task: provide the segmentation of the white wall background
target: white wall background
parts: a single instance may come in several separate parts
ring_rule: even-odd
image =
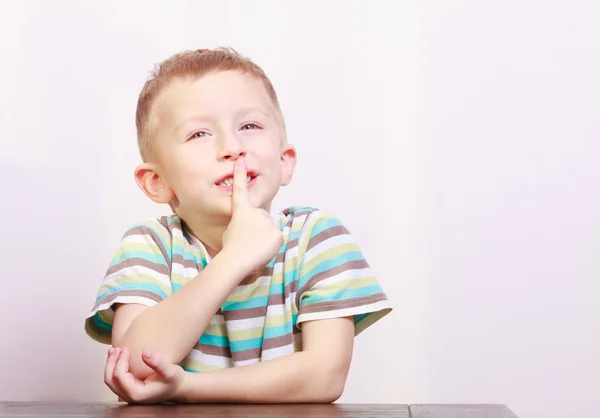
[[[124,228],[141,217],[165,212],[147,200],[134,184],[132,173],[138,161],[134,127],[136,97],[152,65],[181,49],[230,45],[254,59],[266,69],[279,92],[291,137],[301,155],[294,184],[280,194],[277,205],[309,204],[337,213],[357,236],[397,310],[358,339],[356,355],[343,402],[426,403],[450,402],[505,403],[522,418],[592,417],[600,406],[600,305],[597,301],[600,290],[600,125],[600,51],[599,6],[593,1],[447,1],[209,2],[85,2],[3,1],[0,6],[0,154],[2,251],[0,269],[4,289],[0,294],[0,400],[115,400],[101,380],[106,348],[85,337],[82,321],[92,305],[101,278]]]

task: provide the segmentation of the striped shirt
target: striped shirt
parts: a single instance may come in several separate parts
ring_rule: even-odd
[[[304,207],[291,207],[278,214],[275,220],[283,233],[284,243],[273,260],[260,271],[245,278],[222,304],[196,345],[180,364],[186,371],[201,372],[245,365],[279,357],[301,350],[301,328],[304,321],[351,316],[355,319],[355,336],[391,311],[391,305],[350,232],[337,218],[314,208]],[[90,337],[102,343],[110,344],[115,304],[136,303],[151,307],[182,287],[196,276],[211,260],[201,242],[190,233],[177,215],[158,218],[151,218],[132,226],[124,235],[102,282],[94,305],[85,322],[85,330]]]

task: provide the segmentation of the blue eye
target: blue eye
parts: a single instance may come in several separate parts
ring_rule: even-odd
[[[206,136],[208,134],[205,132],[201,131],[193,133],[190,137],[190,139],[197,138],[201,138]]]
[[[240,128],[243,130],[255,129],[259,129],[260,127],[260,126],[254,123],[248,123],[244,125]]]

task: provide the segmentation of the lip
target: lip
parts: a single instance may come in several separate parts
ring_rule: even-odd
[[[233,185],[228,186],[217,184],[216,187],[220,190],[231,193],[233,190]],[[251,179],[247,184],[247,189],[249,189],[253,187],[257,181],[258,177],[259,176],[255,176],[251,178]]]
[[[229,186],[221,185],[220,183],[229,178],[233,178],[233,172],[231,172],[221,177],[216,181],[215,180],[215,184],[220,190],[227,191],[231,192],[233,188],[233,185]],[[258,177],[258,174],[253,170],[248,170],[246,175],[250,175],[251,179],[248,183],[247,181],[247,187],[249,188],[255,184]]]
[[[220,185],[220,183],[229,178],[233,178],[233,171],[221,177],[217,180],[215,181],[215,185]],[[253,178],[257,177],[259,175],[253,170],[248,170],[246,175],[250,175],[252,179]]]

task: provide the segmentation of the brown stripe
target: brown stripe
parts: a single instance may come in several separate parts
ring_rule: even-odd
[[[288,242],[286,246],[286,252],[292,249],[293,249],[299,245],[299,237],[289,241]],[[285,258],[285,253],[280,254],[284,256],[280,258],[282,259],[277,261],[283,261]]]
[[[204,354],[223,357],[230,358],[232,357],[232,355],[230,347],[226,347],[216,346],[204,344],[198,342],[193,349],[201,352]]]
[[[171,263],[169,254],[162,244],[162,242],[160,238],[154,230],[146,226],[139,226],[129,229],[124,235],[124,237],[138,235],[149,235],[157,246],[161,252],[167,263],[168,263],[169,269],[171,268]]]
[[[107,276],[117,272],[120,270],[131,267],[137,267],[142,266],[148,268],[157,272],[164,275],[170,276],[170,272],[169,268],[165,265],[157,264],[141,258],[129,258],[124,261],[108,268],[106,275]]]
[[[293,344],[293,335],[289,333],[284,335],[277,337],[266,339],[263,340],[262,350],[265,350],[277,348],[291,344]]]
[[[254,359],[258,359],[260,358],[262,353],[262,349],[260,348],[254,348],[256,349],[252,349],[236,352],[233,353],[233,360],[236,361],[245,361]]]
[[[349,308],[371,304],[387,300],[386,295],[382,293],[378,293],[373,295],[358,297],[346,300],[317,302],[309,304],[299,308],[300,310],[299,315],[318,312],[324,312]]]
[[[173,263],[175,263],[181,265],[185,268],[197,269],[199,271],[203,269],[203,268],[202,264],[198,263],[197,264],[194,260],[184,259],[182,255],[180,254],[173,254]]]
[[[286,285],[283,291],[283,294],[270,294],[268,297],[267,305],[262,307],[250,308],[245,309],[225,310],[223,314],[226,320],[233,320],[250,319],[265,316],[268,307],[272,306],[285,305],[285,299],[293,292],[297,290],[297,281],[295,280]]]
[[[317,245],[330,238],[337,236],[350,234],[349,230],[343,225],[339,225],[337,226],[331,227],[323,231],[322,231],[310,238],[306,251],[308,251]]]
[[[294,218],[298,218],[304,216],[304,215],[308,215],[315,211],[314,209],[306,209],[294,213],[293,216]],[[285,215],[289,215],[291,211],[287,210],[283,212]]]
[[[158,294],[151,292],[143,290],[121,290],[107,296],[94,305],[92,311],[97,309],[101,305],[107,303],[112,303],[117,297],[122,296],[138,296],[150,299],[154,301],[159,302],[163,300]]]
[[[163,226],[168,230],[171,231],[175,229],[178,229],[183,232],[182,222],[181,221],[179,217],[174,214],[170,216],[163,216],[159,219],[159,223]],[[173,215],[177,216],[175,219],[173,216]],[[168,222],[169,219],[171,219],[171,222]]]
[[[286,293],[284,288],[284,293],[282,294],[271,294],[269,295],[267,304],[268,306],[283,305],[285,302]]]
[[[264,276],[268,276],[269,277],[273,275],[273,267],[269,267],[265,266],[262,270],[255,273],[252,273],[245,277],[240,283],[240,285],[249,285],[255,283],[256,281]]]
[[[366,260],[362,259],[358,260],[349,261],[325,271],[320,273],[316,274],[307,281],[298,291],[296,295],[296,306],[300,307],[300,298],[303,293],[314,286],[319,282],[326,279],[338,274],[349,270],[369,268],[369,265]]]
[[[227,310],[223,311],[223,316],[226,321],[235,320],[247,319],[265,316],[267,308],[265,305],[264,307],[260,307],[244,309],[234,310],[229,311]]]

